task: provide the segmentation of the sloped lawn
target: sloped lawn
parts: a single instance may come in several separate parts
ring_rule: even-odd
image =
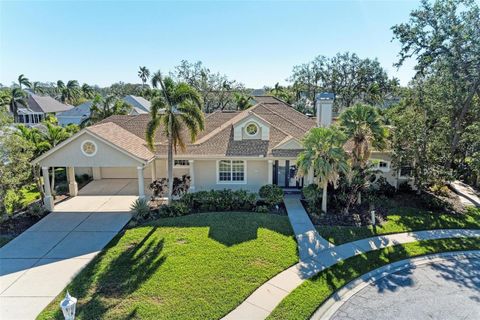
[[[461,214],[455,215],[443,213],[439,213],[406,207],[399,207],[390,210],[387,221],[383,225],[374,227],[370,226],[355,227],[335,226],[316,226],[318,232],[329,241],[335,244],[340,244],[378,235],[422,230],[441,229],[461,229],[465,228],[480,229],[480,208],[470,207],[466,214]]]
[[[92,261],[73,281],[68,287],[71,294],[79,299],[77,307],[77,319],[219,319],[237,306],[265,281],[298,261],[296,246],[288,219],[284,216],[253,213],[238,213],[228,212],[199,214],[176,218],[158,220],[155,224],[133,228],[116,237],[103,252]],[[38,319],[63,319],[58,306],[65,293],[61,293],[44,311]]]

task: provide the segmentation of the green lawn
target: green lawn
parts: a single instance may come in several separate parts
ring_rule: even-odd
[[[268,318],[271,320],[276,319],[280,320],[293,319],[309,319],[319,306],[336,291],[349,282],[358,277],[370,271],[385,265],[401,260],[417,256],[441,252],[480,249],[480,239],[476,238],[454,238],[449,239],[421,241],[407,244],[390,247],[380,250],[370,252],[350,258],[327,269],[321,272],[311,279],[306,281],[286,297],[277,307]]]
[[[480,208],[469,208],[467,213],[463,215],[442,214],[405,207],[393,209],[388,215],[388,219],[383,225],[373,228],[372,226],[358,227],[324,226],[317,226],[318,232],[326,239],[335,244],[340,244],[377,235],[404,232],[431,229],[462,228],[471,228],[476,229],[480,228]]]
[[[78,298],[77,319],[219,319],[237,306],[262,284],[275,275],[298,261],[296,242],[293,237],[288,218],[284,216],[254,213],[228,213],[199,214],[176,218],[158,220],[155,224],[133,228],[118,236],[78,275],[68,287],[69,293]],[[65,293],[62,294],[44,310],[39,319],[63,319],[58,305]]]

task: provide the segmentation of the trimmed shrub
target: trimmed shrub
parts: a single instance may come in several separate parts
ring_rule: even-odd
[[[264,205],[259,205],[261,206],[257,206],[254,210],[255,212],[260,213],[269,213],[269,209],[268,207]]]
[[[188,206],[184,203],[177,201],[176,201],[169,205],[165,204],[160,206],[158,210],[158,212],[160,217],[175,217],[182,216],[186,215],[190,213],[190,210]]]
[[[33,217],[38,217],[36,218],[43,216],[46,211],[44,207],[38,202],[36,202],[29,206],[27,210],[28,214],[29,215]]]
[[[259,196],[271,207],[278,205],[282,202],[283,202],[284,197],[284,193],[282,189],[276,185],[271,184],[267,184],[267,185],[262,186],[259,191]]]
[[[393,197],[396,192],[396,191],[395,187],[390,184],[385,177],[380,176],[371,186],[370,189],[380,195],[383,195],[387,197]]]
[[[193,193],[186,193],[179,201],[183,203],[194,212],[226,211],[245,210],[250,211],[255,207],[256,197],[255,193],[251,193],[244,190],[235,190],[226,189],[220,190],[201,191]]]

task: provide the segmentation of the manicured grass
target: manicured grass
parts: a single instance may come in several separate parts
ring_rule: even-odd
[[[388,215],[388,219],[383,225],[373,228],[372,226],[358,227],[326,226],[318,226],[317,229],[320,234],[329,241],[335,244],[340,244],[378,235],[431,229],[462,228],[469,228],[476,229],[480,228],[480,208],[469,208],[467,213],[463,215],[442,214],[405,207],[393,209]]]
[[[288,219],[284,216],[254,213],[227,213],[198,214],[176,218],[162,219],[151,225],[133,228],[118,236],[78,275],[68,287],[69,292],[79,299],[77,307],[77,319],[219,319],[237,306],[262,284],[275,275],[298,261],[296,245]],[[58,305],[65,293],[61,293],[44,311],[38,319],[63,319]]]
[[[480,238],[451,238],[453,239],[429,240],[416,242],[388,247],[384,249],[370,252],[349,258],[321,272],[312,278],[306,281],[286,297],[274,310],[268,319],[309,319],[319,306],[336,291],[349,282],[366,273],[382,266],[401,260],[423,255],[449,251],[470,250],[480,249]]]

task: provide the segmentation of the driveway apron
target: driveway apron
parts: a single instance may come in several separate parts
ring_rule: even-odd
[[[51,213],[0,249],[0,319],[34,319],[103,248],[109,243],[131,218],[129,206],[137,197],[133,195],[80,195],[57,204],[55,211]],[[121,189],[109,191],[121,193]]]

